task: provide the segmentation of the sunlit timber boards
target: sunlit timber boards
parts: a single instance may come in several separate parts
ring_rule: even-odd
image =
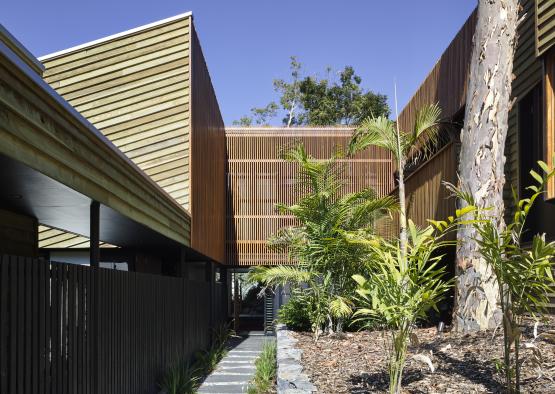
[[[286,255],[270,251],[265,243],[268,237],[280,229],[295,223],[294,218],[278,214],[274,208],[276,203],[294,204],[299,196],[295,188],[296,170],[295,165],[282,160],[279,154],[279,150],[298,141],[303,141],[309,154],[317,159],[322,160],[330,158],[337,148],[345,148],[353,132],[352,128],[339,127],[323,128],[283,128],[265,127],[261,128],[226,128],[228,162],[227,185],[227,264],[240,266],[263,265],[271,265],[289,262]],[[346,166],[341,178],[344,183],[343,192],[353,192],[372,186],[380,196],[386,195],[393,187],[393,167],[390,155],[379,148],[370,148],[368,151],[358,154],[353,158],[343,160]]]
[[[221,262],[225,259],[225,138],[223,123],[199,42],[193,26],[192,14],[187,13],[40,58],[45,67],[44,76],[46,81],[174,199],[191,213],[191,247]],[[56,243],[43,243],[44,247],[58,248]]]

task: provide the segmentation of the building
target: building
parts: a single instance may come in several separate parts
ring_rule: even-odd
[[[281,159],[280,152],[295,143],[300,142],[304,144],[308,154],[319,160],[329,159],[338,149],[345,151],[355,128],[340,127],[294,127],[290,128],[268,127],[226,128],[227,164],[227,215],[226,258],[229,265],[240,267],[259,265],[289,264],[288,257],[268,249],[265,241],[280,229],[293,224],[293,218],[279,214],[275,208],[276,203],[294,204],[299,195],[295,189],[296,177],[295,164],[289,163]],[[393,187],[393,163],[389,153],[379,148],[372,148],[351,158],[340,159],[345,164],[340,178],[344,183],[343,192],[348,193],[372,186],[380,197],[387,195]]]
[[[522,198],[528,185],[534,181],[529,175],[530,169],[536,168],[538,159],[553,164],[555,133],[554,103],[555,53],[555,40],[553,34],[555,26],[555,2],[551,0],[525,0],[520,3],[520,22],[518,28],[518,41],[514,57],[512,92],[512,105],[509,115],[509,126],[505,149],[506,158],[504,199],[507,217],[514,208],[512,189]],[[473,41],[472,41],[478,14],[474,11],[400,114],[400,127],[407,128],[412,124],[416,111],[424,104],[439,103],[444,117],[462,125],[463,120]],[[407,183],[407,200],[409,207],[409,215],[417,224],[424,225],[427,218],[442,219],[455,212],[455,199],[448,199],[445,188],[441,185],[442,181],[457,183],[458,152],[459,136],[452,133],[445,141],[438,153],[412,171]],[[555,206],[552,201],[555,196],[555,184],[549,182],[544,199],[537,201],[528,218],[529,234],[545,233],[548,239],[555,240]],[[555,309],[555,300],[549,306]],[[398,230],[393,226],[393,232]]]
[[[211,330],[226,319],[225,262],[225,137],[223,124],[190,12],[73,48],[37,60],[5,28],[0,28],[0,153],[2,190],[0,197],[0,392],[87,392],[120,393],[157,392],[159,379],[170,365],[211,344]],[[98,268],[102,262],[120,263],[130,273]],[[53,250],[61,260],[78,264],[85,259],[89,265],[65,264],[48,257]],[[204,160],[208,148],[216,160]]]

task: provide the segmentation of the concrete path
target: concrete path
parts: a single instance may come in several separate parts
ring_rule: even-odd
[[[207,377],[198,390],[198,393],[226,394],[231,393],[246,393],[248,385],[254,375],[255,369],[254,363],[256,359],[261,353],[264,342],[269,341],[274,341],[276,337],[270,336],[265,336],[263,332],[250,332],[239,337],[231,338],[228,345],[229,349],[228,353],[220,362],[215,370]]]

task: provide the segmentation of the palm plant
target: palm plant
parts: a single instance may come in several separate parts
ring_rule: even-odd
[[[409,160],[415,159],[420,155],[426,155],[436,142],[440,124],[441,109],[438,104],[424,106],[417,114],[411,131],[400,131],[399,121],[395,122],[384,116],[367,118],[359,127],[355,133],[349,145],[349,153],[353,154],[370,146],[378,146],[391,152],[398,170],[398,178],[400,246],[400,259],[402,264],[406,264],[407,244],[407,222],[405,188],[404,170]]]
[[[499,302],[503,316],[504,350],[503,370],[507,392],[520,392],[520,372],[521,362],[519,356],[522,323],[525,316],[531,316],[539,321],[545,311],[545,307],[549,302],[548,294],[555,283],[552,274],[553,267],[552,262],[555,255],[555,242],[546,242],[545,235],[535,235],[532,239],[531,244],[523,246],[521,241],[527,218],[535,202],[544,192],[547,180],[555,175],[555,170],[550,169],[544,162],[537,162],[545,175],[541,176],[535,171],[529,171],[538,184],[527,187],[531,193],[531,197],[518,200],[515,195],[516,208],[511,222],[501,229],[499,227],[499,219],[489,213],[490,209],[481,209],[473,212],[474,218],[472,222],[476,232],[476,241],[479,246],[479,252],[493,272],[498,284]],[[471,205],[475,205],[471,194],[449,185],[450,189],[462,200]]]
[[[352,274],[361,272],[367,251],[365,246],[351,243],[345,233],[372,234],[375,220],[397,207],[395,201],[392,197],[378,198],[374,190],[369,188],[354,193],[342,194],[342,185],[340,175],[344,168],[339,160],[343,154],[338,150],[330,160],[317,161],[309,155],[301,143],[297,143],[291,148],[284,151],[281,157],[297,166],[297,178],[296,187],[301,195],[296,204],[289,206],[278,203],[277,208],[280,213],[294,216],[297,224],[280,230],[269,239],[269,246],[275,250],[287,253],[294,266],[258,267],[251,271],[250,279],[271,286],[288,283],[297,287],[304,286],[304,292],[312,304],[312,314],[311,321],[316,337],[325,324],[326,331],[342,330],[343,321],[352,313],[350,299],[355,287],[351,279]]]
[[[455,245],[456,241],[449,240],[447,234],[454,232],[464,214],[471,211],[475,207],[467,207],[462,210],[457,210],[456,215],[444,221],[431,221],[430,225],[423,229],[418,229],[410,219],[408,223],[406,266],[402,266],[400,240],[387,241],[377,237],[353,241],[367,244],[371,251],[368,263],[372,272],[367,278],[361,275],[354,275],[353,279],[358,283],[357,298],[360,307],[353,316],[360,322],[371,327],[382,325],[390,331],[387,343],[389,363],[390,393],[397,394],[401,392],[402,376],[406,358],[409,339],[414,338],[413,330],[418,320],[426,318],[427,312],[431,309],[438,311],[437,307],[451,287],[454,279],[445,279],[445,265],[441,264],[443,256],[442,252],[446,247]],[[431,360],[423,355],[418,355],[417,359],[424,360],[431,366]]]
[[[370,146],[377,146],[387,150],[393,155],[398,172],[399,224],[400,233],[398,239],[387,241],[374,237],[368,240],[360,239],[353,242],[368,244],[372,252],[369,262],[370,275],[366,278],[360,274],[353,277],[358,284],[358,298],[362,306],[355,314],[362,322],[374,324],[377,320],[391,330],[389,352],[390,393],[400,393],[402,377],[408,342],[417,319],[423,318],[430,308],[437,308],[437,304],[444,298],[452,283],[444,278],[445,268],[439,265],[442,257],[434,254],[439,250],[453,243],[444,239],[446,233],[454,231],[459,216],[450,218],[447,222],[436,222],[422,230],[417,228],[411,221],[407,220],[404,170],[408,162],[429,153],[436,142],[440,124],[440,109],[437,104],[425,106],[417,112],[412,130],[408,131],[400,130],[399,121],[395,122],[383,116],[368,118],[360,126],[350,142],[349,149],[351,155]],[[410,227],[410,239],[406,229]]]

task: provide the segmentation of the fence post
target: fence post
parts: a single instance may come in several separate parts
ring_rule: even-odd
[[[91,267],[98,267],[100,258],[99,241],[99,216],[100,204],[96,201],[92,201],[90,207],[90,263]]]

